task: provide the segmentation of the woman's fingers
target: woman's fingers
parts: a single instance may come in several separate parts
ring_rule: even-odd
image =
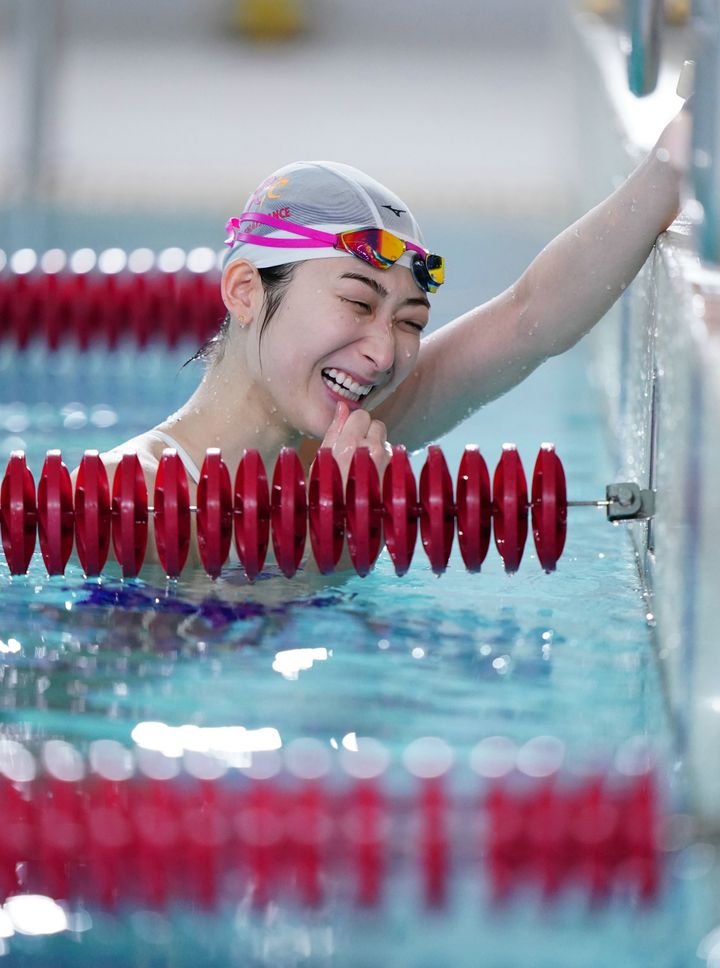
[[[347,421],[350,414],[349,407],[343,401],[338,401],[332,421],[327,430],[322,443],[322,447],[334,447]]]
[[[358,410],[350,414],[339,428],[332,443],[328,443],[329,430],[323,446],[331,446],[336,460],[342,454],[348,453],[352,454],[358,446],[366,446],[366,435],[371,423],[371,417],[366,411]]]
[[[361,408],[352,412],[348,418],[345,432],[349,439],[354,439],[361,440],[366,436],[372,424],[378,421],[373,421],[369,413]]]
[[[377,420],[372,420],[366,435],[367,440],[372,444],[379,446],[382,449],[387,437],[387,432],[385,424],[381,421]]]
[[[668,162],[677,173],[684,174],[688,172],[690,163],[692,136],[692,111],[687,101],[685,106],[665,127],[658,140],[655,147],[655,153],[658,160]]]
[[[366,435],[367,446],[369,447],[371,455],[377,464],[379,470],[383,470],[386,462],[387,431],[385,424],[378,420],[373,420]]]
[[[357,448],[367,447],[381,477],[392,453],[387,442],[387,432],[384,422],[377,420],[373,420],[367,411],[357,410],[342,418],[337,412],[323,442],[324,447],[332,446],[333,455],[340,469],[344,484],[346,484],[352,459]]]
[[[387,440],[387,432],[385,424],[378,420],[373,420],[367,434],[367,440],[371,455],[377,467],[381,479],[392,455],[392,449]]]

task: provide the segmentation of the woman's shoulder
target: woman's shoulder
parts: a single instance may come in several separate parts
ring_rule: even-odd
[[[153,435],[151,430],[127,440],[106,451],[100,453],[100,458],[106,469],[111,480],[116,469],[126,454],[136,454],[146,478],[153,480],[157,471],[162,451],[166,445]],[[74,468],[71,477],[74,485],[77,475],[78,468]]]
[[[167,445],[150,431],[148,431],[129,439],[100,455],[105,464],[119,464],[125,454],[136,454],[142,466],[153,470],[157,469],[163,451]]]

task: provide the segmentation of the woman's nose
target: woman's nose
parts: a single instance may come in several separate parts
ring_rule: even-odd
[[[364,354],[379,372],[385,372],[392,369],[395,359],[395,338],[392,326],[378,322],[371,330],[365,334],[363,349]]]

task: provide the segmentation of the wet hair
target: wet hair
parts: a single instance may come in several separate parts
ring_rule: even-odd
[[[299,263],[294,263],[262,268],[258,269],[264,292],[264,304],[265,312],[260,332],[260,342],[271,320],[278,310]],[[197,351],[185,362],[184,366],[196,360],[200,360],[210,365],[220,361],[223,355],[231,321],[231,316],[228,312],[217,332],[207,339]]]

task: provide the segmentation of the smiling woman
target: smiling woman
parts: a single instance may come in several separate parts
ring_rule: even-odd
[[[229,237],[221,290],[228,314],[219,332],[197,353],[209,363],[201,384],[182,408],[156,427],[102,456],[111,469],[126,451],[136,451],[151,485],[164,447],[175,445],[195,486],[202,457],[207,447],[219,447],[232,474],[246,449],[258,449],[266,466],[271,468],[282,446],[298,448],[307,470],[321,442],[332,447],[344,480],[356,447],[367,446],[381,471],[388,460],[387,426],[370,415],[405,380],[417,362],[422,331],[428,323],[430,304],[426,293],[434,292],[443,280],[443,259],[426,251],[419,228],[403,200],[363,173],[346,165],[322,162],[293,164],[273,174],[248,198],[241,216],[228,220]]]
[[[677,214],[681,174],[687,160],[688,126],[682,113],[663,131],[655,149],[618,190],[547,246],[511,288],[420,341],[430,313],[429,296],[444,282],[444,260],[426,248],[418,224],[402,199],[354,167],[328,162],[297,162],[275,172],[250,195],[240,216],[231,218],[221,289],[227,315],[220,332],[199,353],[208,363],[202,382],[188,401],[163,423],[102,456],[111,471],[127,450],[136,452],[151,488],[165,446],[175,446],[190,476],[192,501],[205,449],[216,446],[233,475],[246,449],[256,450],[270,469],[284,446],[298,449],[307,473],[320,445],[331,448],[345,483],[356,448],[367,447],[381,475],[388,463],[391,442],[415,449],[442,436],[473,411],[522,380],[544,360],[573,346],[605,313],[645,262],[656,237]]]

